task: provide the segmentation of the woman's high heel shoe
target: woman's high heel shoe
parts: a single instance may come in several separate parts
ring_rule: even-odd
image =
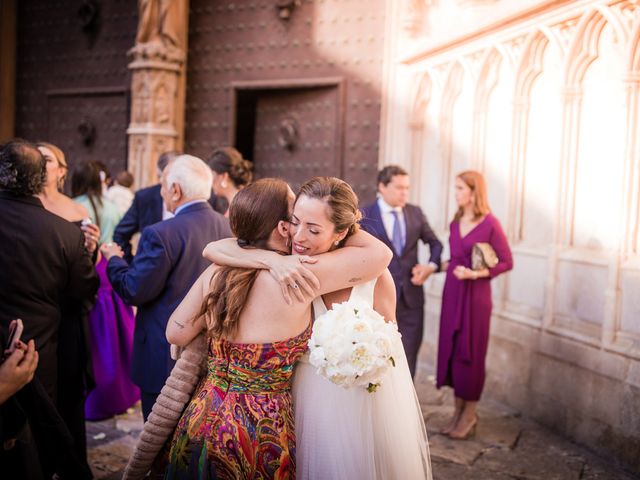
[[[468,427],[466,431],[460,434],[455,433],[455,429],[448,434],[450,438],[458,440],[466,440],[475,436],[477,424],[478,424],[478,417],[476,416],[473,421]]]
[[[452,419],[447,426],[442,428],[439,432],[440,434],[447,435],[452,432],[455,428],[460,417],[459,413],[458,415],[457,415],[453,418]]]

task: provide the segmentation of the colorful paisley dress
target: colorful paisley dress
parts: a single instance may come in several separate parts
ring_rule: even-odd
[[[209,341],[208,371],[196,389],[174,432],[169,451],[169,462],[165,474],[165,479],[295,479],[295,432],[291,388],[294,362],[305,353],[311,333],[311,323],[303,333],[287,340],[264,344],[238,344],[221,339]]]

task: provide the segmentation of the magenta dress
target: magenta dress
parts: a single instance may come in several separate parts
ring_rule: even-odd
[[[95,305],[89,315],[89,332],[93,372],[95,380],[95,388],[89,392],[85,405],[86,420],[101,420],[123,412],[140,399],[139,388],[130,380],[131,357],[133,345],[133,334],[135,319],[131,306],[125,304],[112,288],[106,273],[107,261],[103,258],[95,267],[101,282]]]
[[[437,371],[437,387],[452,386],[456,396],[466,401],[479,401],[483,389],[485,378],[485,359],[489,340],[492,303],[490,279],[513,268],[512,254],[505,235],[497,218],[489,213],[485,218],[468,233],[465,237],[461,237],[458,220],[450,223],[450,260],[443,293],[440,326]],[[500,262],[493,268],[489,269],[490,277],[476,280],[458,280],[453,274],[454,269],[460,265],[471,268],[471,256],[473,244],[483,242],[491,244]]]

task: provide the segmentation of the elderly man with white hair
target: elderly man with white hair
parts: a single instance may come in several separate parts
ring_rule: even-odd
[[[174,364],[170,356],[170,347],[164,335],[168,318],[196,280],[209,264],[202,256],[203,249],[209,242],[231,236],[228,220],[213,210],[207,200],[211,194],[212,174],[208,166],[200,159],[190,155],[180,155],[164,169],[161,182],[161,195],[169,211],[175,214],[173,218],[148,226],[143,230],[136,255],[130,265],[123,258],[123,253],[117,245],[107,243],[101,247],[101,251],[108,261],[107,274],[114,289],[125,302],[138,307],[136,318],[131,375],[133,380],[141,389],[142,410],[145,421]]]

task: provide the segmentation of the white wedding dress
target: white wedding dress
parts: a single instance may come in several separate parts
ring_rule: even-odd
[[[296,475],[299,480],[415,480],[432,478],[427,436],[421,410],[401,342],[399,338],[394,347],[395,368],[390,368],[376,392],[372,393],[361,387],[344,388],[319,375],[309,361],[308,351],[297,364],[293,380],[293,391],[296,437]],[[375,280],[353,287],[350,300],[362,300],[372,305]],[[314,299],[314,314],[316,318],[328,311],[321,297]]]

